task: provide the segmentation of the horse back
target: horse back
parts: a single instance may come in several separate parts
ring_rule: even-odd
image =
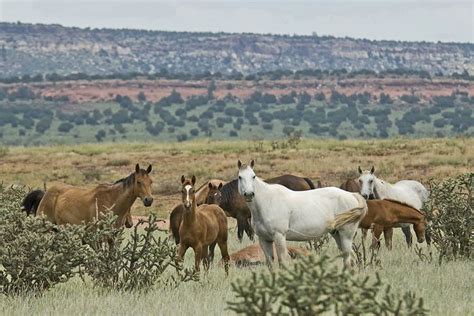
[[[301,191],[310,190],[315,188],[314,185],[311,180],[304,178],[292,175],[283,175],[278,177],[272,178],[265,180],[266,183],[273,184],[279,184],[286,187],[287,188],[294,191]]]

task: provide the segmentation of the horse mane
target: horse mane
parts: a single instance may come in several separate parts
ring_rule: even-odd
[[[201,190],[206,186],[208,185],[209,181],[204,182],[201,186],[198,187],[200,188],[195,189],[196,194],[197,193]]]
[[[232,200],[234,196],[238,190],[237,185],[238,187],[238,179],[235,179],[230,181],[221,187],[220,191],[221,193],[221,200],[223,203],[227,203]]]
[[[422,215],[425,216],[425,213],[420,210],[416,208],[411,205],[407,204],[407,203],[392,199],[386,199],[388,198],[384,199],[382,199],[388,201],[405,206],[415,210]]]
[[[120,183],[122,183],[124,187],[127,187],[134,183],[135,179],[135,172],[133,172],[133,173],[126,177],[118,180],[113,183],[113,185]]]

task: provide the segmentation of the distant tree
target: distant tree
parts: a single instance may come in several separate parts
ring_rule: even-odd
[[[101,142],[103,139],[104,138],[106,137],[106,133],[105,131],[101,129],[102,130],[100,130],[96,133],[95,137],[98,142]]]
[[[176,136],[176,137],[178,141],[178,142],[182,142],[187,140],[188,138],[187,134],[185,133],[183,133]]]
[[[194,128],[190,130],[190,134],[193,136],[195,136],[195,137],[199,135],[199,130],[195,128]]]
[[[140,91],[137,96],[137,99],[141,102],[146,102],[147,99],[145,93],[142,91]]]
[[[316,93],[314,98],[318,101],[325,101],[326,99],[325,94],[322,92],[318,93]]]
[[[381,93],[379,97],[379,102],[382,104],[392,104],[393,102],[392,97],[391,99],[390,95],[383,93]]]
[[[238,137],[238,132],[234,130],[230,130],[229,132],[229,136],[232,137]]]
[[[74,126],[74,125],[68,122],[65,122],[61,123],[58,127],[58,131],[64,133],[68,133]]]
[[[44,117],[38,121],[35,128],[38,133],[43,134],[44,132],[50,128],[52,122],[52,118],[50,117]]]
[[[227,107],[224,112],[226,115],[231,116],[238,117],[242,117],[243,115],[243,111],[241,109],[234,107]]]

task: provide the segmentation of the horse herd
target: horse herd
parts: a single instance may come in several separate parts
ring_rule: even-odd
[[[346,180],[340,187],[322,187],[319,181],[317,189],[310,179],[291,175],[285,175],[265,180],[257,177],[254,171],[255,161],[243,164],[238,160],[238,178],[229,182],[213,179],[196,188],[196,178],[187,179],[181,176],[181,202],[170,213],[170,234],[178,245],[178,257],[182,259],[189,247],[195,252],[195,270],[199,271],[201,261],[207,270],[214,257],[214,248],[219,246],[227,274],[230,256],[227,249],[228,231],[227,217],[234,217],[237,221],[237,237],[241,241],[245,232],[252,241],[256,233],[268,265],[272,266],[275,250],[279,263],[289,259],[294,250],[287,247],[286,241],[308,241],[318,239],[330,232],[343,256],[345,266],[351,268],[354,264],[352,245],[357,229],[362,228],[364,237],[370,228],[373,234],[372,247],[378,247],[378,241],[383,233],[387,248],[391,249],[393,228],[402,227],[409,247],[411,243],[410,227],[413,226],[419,243],[425,241],[426,218],[420,210],[429,197],[429,192],[421,183],[411,180],[404,180],[391,184],[375,177],[375,168],[363,171],[359,166],[359,178]],[[140,198],[146,208],[153,204],[151,172],[153,166],[143,169],[137,164],[132,174],[111,184],[101,184],[93,188],[85,188],[66,185],[54,185],[45,191],[33,190],[23,200],[22,207],[29,214],[41,216],[56,224],[79,224],[94,221],[101,213],[112,212],[117,216],[116,226],[133,226],[130,211],[135,199]]]

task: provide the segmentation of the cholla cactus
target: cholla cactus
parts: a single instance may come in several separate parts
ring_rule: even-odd
[[[197,276],[190,271],[186,270],[177,262],[175,245],[162,238],[158,238],[154,235],[158,230],[155,216],[151,215],[147,221],[142,221],[138,224],[145,224],[143,234],[139,229],[139,225],[135,226],[130,234],[129,238],[125,238],[124,227],[115,228],[115,216],[108,215],[87,226],[84,241],[92,249],[85,265],[85,272],[91,276],[96,285],[119,290],[132,291],[137,290],[146,291],[152,288],[157,282],[161,281],[167,284],[176,284],[183,281],[196,280]],[[174,268],[178,275],[162,280],[162,275],[168,267]]]
[[[337,315],[358,314],[399,315],[424,315],[427,311],[423,305],[423,300],[416,298],[414,294],[408,292],[401,296],[391,293],[390,287],[385,287],[377,274],[374,278],[354,276],[345,270],[341,270],[327,255],[323,254],[320,258],[313,256],[303,258],[292,265],[284,266],[276,272],[253,272],[250,279],[240,279],[232,284],[232,288],[236,295],[236,300],[228,303],[228,308],[237,313],[249,315],[269,315],[278,314],[301,315],[315,315],[329,312]],[[380,292],[384,294],[380,298]]]
[[[438,183],[434,182],[430,182],[431,192],[430,199],[424,208],[429,222],[427,231],[427,235],[439,252],[438,262],[441,264],[443,260],[451,260],[461,258],[471,258],[472,256],[474,241],[474,201],[473,197],[474,177],[474,173],[468,173],[454,178],[450,178]]]
[[[82,264],[87,250],[81,241],[81,235],[82,227],[74,226],[59,227],[41,219],[28,216],[20,210],[20,202],[27,192],[25,188],[6,188],[0,185],[0,241],[0,293],[8,295],[26,293],[39,293],[50,288],[59,283],[67,281],[77,273],[77,267]]]

